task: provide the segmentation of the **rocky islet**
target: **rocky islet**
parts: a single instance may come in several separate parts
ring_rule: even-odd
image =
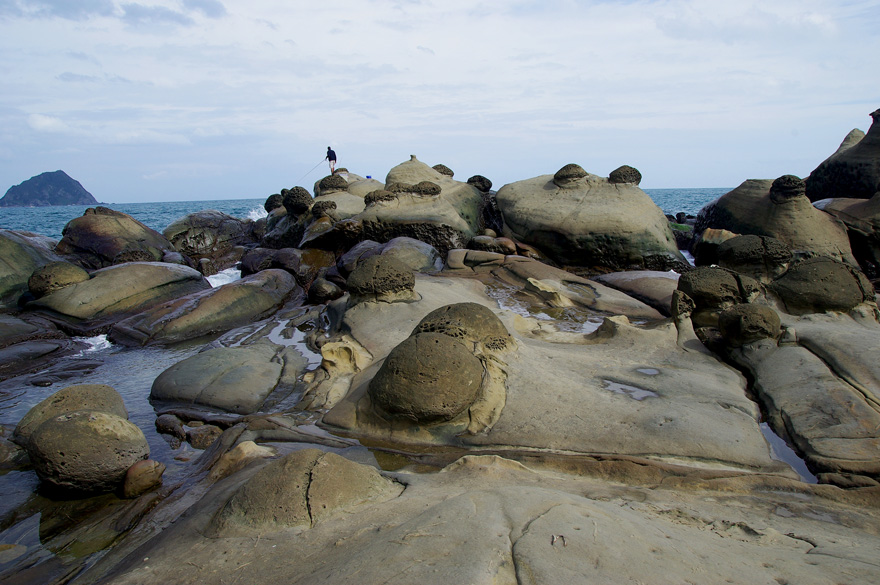
[[[66,494],[113,492],[118,497],[51,540],[79,539],[103,554],[58,555],[48,565],[14,542],[3,542],[2,574],[72,583],[275,582],[609,582],[748,582],[876,582],[880,499],[880,373],[872,356],[880,349],[870,198],[851,203],[842,184],[831,201],[811,206],[810,186],[867,168],[858,185],[872,182],[870,158],[872,130],[848,141],[844,171],[827,171],[843,154],[832,156],[806,182],[796,177],[747,181],[701,211],[688,244],[695,266],[686,262],[669,221],[638,187],[642,174],[626,164],[602,178],[575,164],[491,191],[491,182],[479,175],[460,183],[446,165],[428,166],[414,157],[391,170],[383,183],[341,169],[314,184],[314,199],[302,188],[287,189],[266,199],[268,218],[252,223],[208,211],[183,218],[158,235],[129,218],[97,208],[69,224],[60,243],[17,232],[0,231],[0,245],[12,260],[0,265],[3,330],[0,336],[0,374],[23,380],[77,349],[69,335],[104,333],[131,348],[202,343],[203,349],[157,375],[152,391],[156,428],[175,445],[189,445],[200,453],[162,484],[165,462],[154,461],[113,386],[64,383],[23,417],[4,448],[6,468],[33,469],[45,486]],[[761,429],[765,422],[801,456],[820,483],[806,483],[770,449]],[[204,276],[240,263],[244,279],[212,289]],[[55,347],[30,367],[17,363],[47,342]]]

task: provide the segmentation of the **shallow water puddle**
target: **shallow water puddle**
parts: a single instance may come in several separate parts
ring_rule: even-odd
[[[604,322],[604,318],[582,307],[551,308],[542,303],[536,304],[522,298],[522,289],[512,285],[494,283],[486,285],[486,294],[498,304],[499,308],[510,311],[524,317],[553,322],[560,331],[577,332],[588,334],[594,332]]]
[[[615,393],[625,395],[635,400],[640,401],[650,397],[659,397],[659,395],[652,391],[634,386],[620,383],[605,379],[603,381],[605,384],[605,389],[609,390]]]
[[[764,437],[770,447],[772,459],[786,463],[798,474],[801,480],[807,483],[818,483],[817,477],[810,472],[806,465],[805,461],[799,457],[795,451],[779,436],[772,430],[768,423],[760,423],[759,426]]]

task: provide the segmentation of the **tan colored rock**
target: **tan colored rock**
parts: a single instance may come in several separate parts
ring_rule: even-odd
[[[26,445],[32,433],[45,421],[69,412],[84,410],[91,410],[115,415],[124,419],[128,419],[128,413],[121,396],[115,389],[108,385],[100,384],[84,384],[70,386],[54,393],[30,409],[16,426],[12,439],[21,445]]]
[[[139,461],[130,467],[126,473],[123,485],[123,496],[126,498],[133,498],[143,494],[161,485],[162,481],[162,476],[166,468],[165,464],[150,459]]]

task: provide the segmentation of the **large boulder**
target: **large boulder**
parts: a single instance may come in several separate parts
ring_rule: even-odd
[[[858,269],[830,258],[814,257],[797,262],[785,273],[772,282],[771,288],[782,300],[788,313],[798,315],[831,311],[849,311],[867,300],[873,300],[874,296],[873,288],[864,275]]]
[[[698,216],[694,230],[697,240],[701,239],[704,232],[710,230],[725,230],[735,235],[745,235],[770,236],[784,243],[794,254],[809,254],[832,257],[856,266],[844,225],[828,214],[815,208],[804,194],[802,181],[788,174],[775,180],[748,180],[702,209]],[[707,265],[717,262],[717,255],[697,243],[694,248],[696,265]]]
[[[452,337],[441,333],[416,333],[394,348],[370,383],[369,395],[374,405],[394,417],[406,418],[416,423],[426,423],[451,420],[470,407],[479,395],[483,374],[481,362],[466,345]]]
[[[358,264],[347,279],[346,284],[352,296],[352,301],[374,300],[391,302],[397,300],[412,300],[414,296],[413,290],[415,282],[412,270],[403,262],[392,256],[377,255],[369,257]]]
[[[770,236],[745,235],[734,237],[721,243],[717,248],[717,264],[724,268],[750,276],[760,282],[768,283],[783,273],[787,270],[793,258],[790,248],[784,243]]]
[[[247,346],[209,349],[181,361],[162,372],[153,382],[150,397],[154,400],[192,405],[201,405],[241,414],[258,412],[269,395],[285,382],[291,389],[297,376],[306,367],[306,361],[299,353],[266,343],[257,343]]]
[[[54,393],[30,409],[19,422],[14,431],[12,439],[20,445],[26,445],[34,431],[46,421],[66,413],[75,411],[88,410],[111,414],[127,420],[128,412],[120,395],[115,389],[110,386],[102,384],[84,384],[71,386]]]
[[[54,251],[55,241],[32,233],[0,229],[0,308],[15,308],[20,296],[28,290],[28,281],[33,272],[44,265],[63,260]]]
[[[391,193],[389,197],[371,200],[365,210],[354,217],[361,222],[363,231],[362,238],[385,242],[400,236],[407,236],[430,244],[443,254],[451,248],[464,247],[468,240],[478,233],[482,200],[479,190],[471,185],[457,181],[440,173],[412,156],[410,160],[391,169],[386,177],[385,189]]]
[[[505,185],[498,192],[495,198],[504,220],[504,234],[511,238],[534,246],[555,262],[563,265],[582,266],[601,266],[616,269],[665,269],[688,264],[679,251],[664,213],[636,184],[625,182],[616,183],[588,173],[577,165],[567,165],[554,175],[546,175]]]
[[[197,270],[180,265],[152,262],[138,262],[117,265],[94,271],[88,280],[72,284],[49,293],[28,303],[27,308],[44,314],[64,328],[80,335],[103,330],[115,322],[174,299],[210,289],[210,285]]]
[[[857,136],[848,137],[837,151],[812,171],[806,181],[806,196],[812,201],[834,198],[848,198],[869,199],[880,190],[880,115],[880,108],[871,113],[872,124],[866,135],[856,142]]]
[[[78,262],[86,268],[94,269],[131,261],[161,261],[167,252],[176,253],[175,248],[163,235],[124,213],[103,207],[88,208],[82,216],[71,220],[62,231],[62,238],[54,250],[59,254],[74,256]]]
[[[149,457],[149,446],[143,433],[136,425],[117,415],[91,410],[79,410],[65,413],[46,420],[33,431],[27,443],[27,452],[37,474],[42,482],[59,489],[76,492],[101,492],[115,490],[122,486],[128,469],[136,463]]]
[[[171,344],[204,336],[217,334],[273,315],[293,294],[303,295],[293,276],[284,270],[269,269],[219,287],[194,293],[168,302],[118,322],[110,330],[110,340],[126,345]]]
[[[216,210],[206,210],[189,214],[166,227],[162,234],[173,244],[176,250],[196,260],[204,258],[210,259],[218,271],[233,266],[240,258],[244,246],[255,245],[254,232],[254,222],[248,219],[243,220]]]

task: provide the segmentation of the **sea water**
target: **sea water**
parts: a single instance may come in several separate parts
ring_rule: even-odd
[[[206,200],[117,204],[109,203],[101,205],[127,214],[160,233],[173,222],[191,213],[206,210],[216,210],[241,219],[257,219],[266,215],[264,208],[265,199],[241,199],[237,200]],[[29,207],[0,207],[0,229],[28,231],[60,241],[65,226],[69,221],[82,215],[89,206],[75,206]],[[726,188],[707,188],[703,189],[648,189],[644,190],[664,213],[674,215],[680,212],[695,215],[705,206],[730,190]]]

